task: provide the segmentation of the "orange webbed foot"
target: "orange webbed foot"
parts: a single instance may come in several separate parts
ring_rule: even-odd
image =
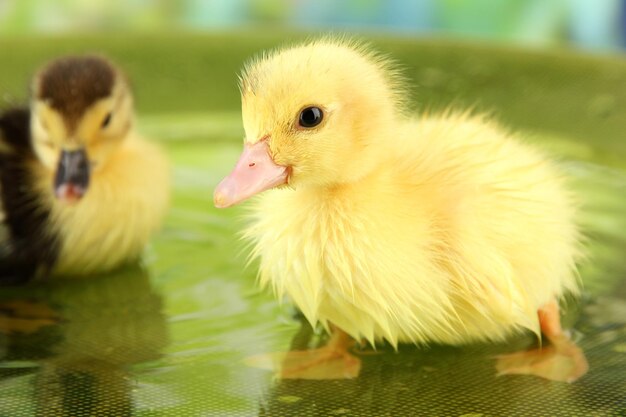
[[[563,332],[560,324],[558,304],[552,301],[538,311],[542,331],[551,344],[527,351],[497,356],[496,368],[499,375],[515,374],[532,375],[555,381],[574,382],[588,372],[588,363],[583,351]]]

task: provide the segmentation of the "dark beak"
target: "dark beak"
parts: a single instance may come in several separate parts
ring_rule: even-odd
[[[54,188],[56,197],[62,200],[71,201],[75,201],[83,197],[89,185],[90,175],[90,167],[88,158],[84,148],[79,150],[69,151],[63,150],[61,154],[54,182]]]

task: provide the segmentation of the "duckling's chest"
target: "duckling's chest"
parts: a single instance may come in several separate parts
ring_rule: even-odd
[[[166,210],[169,194],[169,181],[167,167],[163,169],[157,164],[158,168],[146,166],[136,172],[131,166],[125,165],[123,170],[115,167],[100,176],[94,175],[88,193],[76,204],[71,206],[55,200],[53,212],[53,223],[60,237],[61,250],[55,271],[60,274],[78,274],[91,273],[109,270],[127,261],[137,258],[150,237],[159,227]]]
[[[400,216],[409,216],[402,208],[387,206],[389,202],[358,199],[342,199],[310,200],[306,205],[304,199],[292,198],[287,193],[279,192],[260,200],[255,222],[246,234],[255,241],[254,254],[260,258],[260,280],[263,285],[271,285],[279,295],[288,294],[311,322],[330,321],[354,335],[370,336],[382,333],[376,320],[393,321],[393,316],[414,316],[416,304],[422,296],[420,277],[432,276],[433,263],[425,249],[430,231],[424,222],[393,221]],[[400,326],[396,324],[383,330],[390,340],[397,338]],[[444,291],[436,282],[433,286],[436,294]]]

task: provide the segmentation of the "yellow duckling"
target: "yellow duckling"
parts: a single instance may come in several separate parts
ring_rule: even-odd
[[[33,78],[31,108],[6,110],[0,117],[0,282],[16,282],[51,273],[59,275],[96,273],[112,269],[139,256],[149,238],[159,227],[167,207],[169,196],[169,166],[161,151],[138,136],[134,130],[132,95],[124,75],[107,59],[93,56],[61,58],[48,64]]]
[[[357,340],[398,342],[459,344],[476,341],[500,341],[517,332],[529,330],[540,336],[540,331],[569,353],[572,344],[560,329],[557,299],[566,293],[579,292],[575,264],[579,256],[579,233],[574,223],[575,208],[556,167],[539,152],[520,142],[491,121],[466,114],[414,117],[407,114],[402,83],[389,61],[360,46],[343,41],[322,40],[263,56],[247,65],[241,78],[243,123],[245,130],[244,152],[232,173],[219,184],[214,195],[216,207],[228,207],[265,190],[252,205],[252,223],[244,235],[255,245],[251,257],[260,259],[260,284],[270,285],[278,296],[289,295],[312,324],[320,323],[335,333],[324,355],[345,355],[345,333]],[[567,375],[554,375],[552,365],[559,360],[542,352],[528,353],[534,357],[502,357],[498,366],[502,373],[534,373],[554,379],[574,380],[586,371],[585,356],[574,346]],[[298,366],[289,377],[306,378],[305,366]]]

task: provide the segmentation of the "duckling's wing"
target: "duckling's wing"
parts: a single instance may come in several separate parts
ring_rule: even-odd
[[[13,256],[10,228],[7,223],[7,217],[2,196],[5,195],[2,188],[2,181],[0,181],[0,284],[11,284],[22,280],[17,277],[23,274],[16,274],[17,271],[22,271],[24,262],[17,259]],[[7,143],[4,138],[5,136],[2,127],[2,119],[0,116],[0,179],[4,176],[8,158],[12,158],[13,149]]]
[[[30,195],[28,191],[33,189],[25,180],[24,172],[35,157],[31,147],[29,127],[30,123],[30,114],[28,109],[22,108],[14,108],[6,111],[0,115],[0,284],[13,283],[27,281],[38,271],[41,252],[47,252],[47,240],[31,234],[17,239],[13,236],[11,222],[19,222],[15,230],[31,229],[35,220],[32,209],[26,205]]]
[[[2,181],[0,181],[0,261],[4,260],[5,255],[8,251],[9,230],[6,224],[6,215],[2,198],[4,194],[2,188]],[[5,167],[5,160],[10,157],[11,153],[13,152],[13,148],[5,137],[6,135],[4,125],[5,124],[4,115],[0,115],[0,179]]]
[[[11,246],[10,241],[11,237],[9,228],[6,222],[6,214],[3,207],[1,197],[0,200],[0,271],[3,265],[8,262],[6,260],[10,255],[11,249],[10,251]],[[0,183],[0,197],[2,194],[2,188]],[[1,163],[0,165],[0,171],[1,169]]]
[[[0,200],[0,258],[1,260],[4,251],[4,247],[9,238],[9,233],[8,228],[6,224],[6,216],[3,207],[1,199]],[[2,189],[0,183],[0,197],[2,194]]]
[[[10,260],[10,232],[6,222],[6,216],[2,196],[4,195],[2,187],[2,182],[0,179],[0,284],[6,280],[3,277],[5,274],[4,270],[9,268]],[[7,121],[4,113],[0,117],[0,178],[1,179],[6,168],[6,162],[13,152],[13,148],[10,144],[6,137],[8,132],[6,127]]]

